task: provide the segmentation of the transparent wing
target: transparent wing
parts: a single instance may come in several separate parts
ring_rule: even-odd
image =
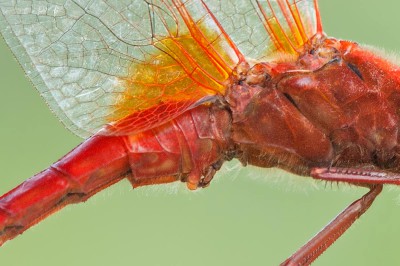
[[[131,1],[111,0],[107,1],[73,0],[0,0],[0,31],[29,77],[53,110],[69,129],[81,136],[91,135],[107,124],[112,126],[115,134],[129,133],[146,129],[172,118],[188,108],[201,98],[210,95],[214,95],[223,91],[223,84],[238,61],[238,53],[215,21],[203,3],[198,1],[186,1],[184,5],[179,1]]]
[[[297,54],[301,52],[304,45],[316,34],[323,34],[322,25],[317,0],[230,0],[228,1],[211,1],[207,2],[213,12],[222,25],[224,29],[234,42],[242,53],[247,57],[258,60],[265,60],[277,53]]]
[[[225,1],[177,0],[34,0],[0,0],[0,31],[28,76],[55,113],[70,130],[83,137],[91,135],[106,125],[110,134],[128,134],[153,127],[177,116],[206,97],[224,93],[226,81],[237,63],[243,59],[242,52],[249,57],[259,59],[273,52],[291,53],[303,45],[318,29],[316,1],[308,0],[287,1],[281,0],[270,1],[230,0]]]

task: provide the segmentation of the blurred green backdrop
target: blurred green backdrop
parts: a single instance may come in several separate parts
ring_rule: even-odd
[[[338,188],[313,183],[302,177],[289,178],[282,172],[259,170],[252,168],[242,169],[235,164],[229,164],[230,169],[219,175],[209,188],[194,193],[186,191],[184,185],[144,188],[132,191],[128,182],[124,181],[99,194],[84,204],[71,206],[52,216],[12,241],[5,244],[0,250],[0,264],[9,266],[36,265],[98,265],[161,265],[165,266],[174,265],[277,265],[303,244],[346,206],[364,193],[364,189],[349,188],[343,184]],[[27,79],[1,39],[0,46],[0,168],[0,194],[4,193],[32,175],[42,170],[77,145],[81,140],[64,128],[53,115]],[[320,258],[314,265],[400,265],[399,247],[400,231],[400,219],[399,190],[386,188],[367,214]],[[400,1],[345,0],[325,1],[320,2],[325,31],[330,35],[395,50],[399,49],[400,39],[398,32]]]

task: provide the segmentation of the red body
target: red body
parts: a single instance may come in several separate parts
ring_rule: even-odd
[[[91,132],[103,121],[104,128],[46,170],[29,179],[0,198],[0,245],[67,204],[84,201],[97,192],[126,177],[134,187],[178,181],[186,182],[189,189],[207,186],[225,161],[237,158],[244,165],[249,164],[265,168],[278,167],[299,175],[310,176],[320,180],[345,182],[371,188],[369,192],[348,207],[310,241],[282,265],[308,265],[348,229],[353,222],[368,209],[385,184],[400,184],[399,163],[400,88],[399,67],[355,43],[328,38],[323,34],[317,1],[257,1],[253,9],[265,27],[274,55],[285,54],[282,58],[252,63],[241,53],[204,1],[160,1],[161,5],[139,2],[149,9],[148,18],[150,32],[142,32],[136,21],[130,25],[137,31],[133,42],[116,48],[127,52],[125,56],[108,51],[105,57],[107,63],[120,62],[115,71],[102,61],[102,49],[94,48],[100,40],[88,23],[75,31],[62,26],[62,34],[44,48],[42,42],[33,43],[22,36],[13,35],[10,30],[21,30],[23,23],[9,15],[15,13],[27,20],[23,3],[13,5],[1,4],[9,20],[5,32],[12,43],[15,39],[25,45],[22,50],[36,64],[38,75],[30,78],[42,89],[42,93],[51,104],[60,106],[62,119],[72,123],[70,127],[81,132]],[[53,52],[62,52],[66,42],[72,50],[51,64]],[[82,31],[80,48],[87,46],[91,49],[82,53],[75,45],[75,35],[67,35]],[[112,99],[96,97],[98,88],[120,96]],[[86,14],[92,12],[91,7],[74,7]],[[55,9],[54,14],[44,14],[52,20],[62,13]],[[82,74],[88,65],[94,77]],[[75,102],[82,104],[81,108],[70,110]],[[24,62],[27,73],[31,73],[31,64]],[[69,17],[72,22],[79,21],[73,12]],[[121,20],[130,23],[131,12]],[[283,19],[275,15],[274,9],[280,10]],[[111,30],[112,39],[122,36]],[[97,57],[95,65],[90,57],[93,52]],[[113,78],[118,69],[123,72],[118,78]],[[54,36],[59,35],[58,27],[53,27]],[[89,106],[115,108],[98,110]],[[72,86],[79,76],[79,86]],[[14,53],[19,53],[19,47],[15,45]],[[43,27],[39,18],[36,27]],[[60,84],[63,88],[58,90],[53,87]],[[84,42],[94,36],[94,42]],[[73,71],[63,76],[65,69]],[[90,99],[94,105],[84,105]]]
[[[246,65],[240,66],[241,74],[232,77],[226,96],[213,104],[201,105],[156,128],[129,136],[93,136],[46,170],[33,177],[0,198],[0,217],[1,243],[15,236],[66,204],[85,200],[98,191],[124,178],[128,178],[134,187],[180,180],[186,182],[191,189],[207,185],[224,161],[237,157],[242,163],[265,167],[279,167],[300,175],[310,175],[313,167],[364,167],[394,171],[398,170],[398,131],[399,117],[395,107],[399,105],[400,83],[394,74],[399,71],[397,67],[353,43],[328,39],[315,44],[313,48],[296,62],[273,65],[263,63],[250,68]],[[289,74],[290,69],[296,70]]]

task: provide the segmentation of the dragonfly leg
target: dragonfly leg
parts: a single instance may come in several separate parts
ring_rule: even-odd
[[[342,235],[371,205],[382,190],[384,184],[400,184],[400,175],[376,171],[360,169],[336,168],[314,168],[311,173],[312,177],[319,180],[345,182],[360,186],[370,187],[370,191],[362,197],[351,204],[302,247],[298,250],[289,258],[280,265],[309,265],[318,257]]]
[[[357,185],[364,186],[380,184],[387,184],[400,185],[400,174],[396,173],[380,171],[371,170],[358,168],[340,168],[333,167],[329,168],[314,168],[311,172],[311,176],[315,179],[327,181],[345,182]]]

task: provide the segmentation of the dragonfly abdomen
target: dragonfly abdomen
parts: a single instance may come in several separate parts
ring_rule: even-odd
[[[99,191],[121,180],[129,171],[129,167],[126,149],[121,137],[94,136],[80,145],[50,167],[27,180],[0,198],[0,246],[6,241],[15,237],[51,214],[65,206],[72,203],[83,202]]]
[[[189,188],[194,189],[198,187],[207,185],[224,160],[229,149],[230,124],[230,114],[225,110],[211,105],[198,107],[188,111],[179,117],[160,126],[144,132],[130,136],[106,136],[96,135],[90,138],[44,171],[32,177],[0,198],[0,246],[6,241],[15,237],[43,219],[68,204],[82,202],[101,190],[127,177],[134,187],[171,182],[180,180],[187,182]]]

